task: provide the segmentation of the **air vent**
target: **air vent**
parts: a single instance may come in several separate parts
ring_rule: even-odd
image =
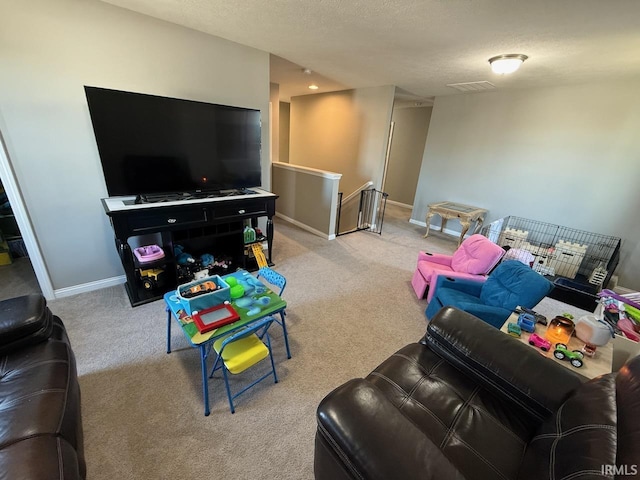
[[[495,85],[487,81],[478,81],[476,82],[470,82],[462,83],[448,84],[445,86],[450,87],[462,92],[476,92],[483,91],[492,90],[496,89]]]

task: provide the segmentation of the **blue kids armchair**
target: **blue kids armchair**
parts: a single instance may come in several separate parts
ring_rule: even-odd
[[[495,327],[499,329],[517,306],[532,308],[553,289],[553,284],[526,265],[516,260],[510,260],[501,262],[485,281],[474,281],[466,279],[457,279],[442,275],[437,277],[434,294],[425,312],[429,320],[444,306],[453,306],[476,316]]]

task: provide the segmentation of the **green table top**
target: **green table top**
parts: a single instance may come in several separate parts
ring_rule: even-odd
[[[267,316],[285,309],[287,305],[285,301],[258,279],[245,270],[239,270],[230,274],[222,276],[222,280],[234,276],[245,289],[245,295],[240,298],[231,300],[231,304],[240,316],[240,320],[211,331],[204,333],[199,332],[191,317],[187,314],[174,291],[167,292],[163,297],[166,304],[180,325],[190,343],[194,346],[199,346],[230,331]]]

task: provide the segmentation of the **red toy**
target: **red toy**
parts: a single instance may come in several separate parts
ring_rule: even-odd
[[[196,326],[200,333],[205,333],[236,321],[240,319],[239,315],[235,309],[229,304],[220,304],[193,314],[192,317]]]

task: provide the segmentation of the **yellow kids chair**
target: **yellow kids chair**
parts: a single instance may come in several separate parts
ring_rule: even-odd
[[[222,368],[231,414],[235,413],[233,400],[253,386],[273,374],[274,383],[278,383],[270,342],[270,338],[267,331],[274,320],[273,316],[269,316],[236,332],[230,334],[215,341],[212,348],[218,353],[210,375],[210,379],[216,370]],[[228,377],[228,373],[239,374],[269,356],[271,363],[271,370],[235,394],[231,393]]]

